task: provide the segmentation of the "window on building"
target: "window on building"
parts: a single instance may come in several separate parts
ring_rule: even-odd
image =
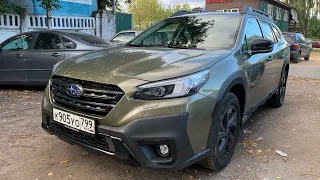
[[[277,7],[276,12],[276,18],[277,20],[281,20],[282,9]]]
[[[288,12],[289,11],[285,10],[284,11],[283,21],[286,21],[287,23],[288,19]]]
[[[239,8],[234,8],[230,9],[225,9],[217,10],[217,12],[239,12]]]
[[[231,12],[239,12],[239,8],[233,8],[235,9],[231,9]]]
[[[273,6],[268,4],[267,7],[267,11],[270,16],[273,17]]]
[[[243,43],[242,50],[245,51],[251,50],[252,43],[254,39],[261,38],[263,38],[259,25],[256,19],[250,19],[247,24],[246,29],[245,38]]]

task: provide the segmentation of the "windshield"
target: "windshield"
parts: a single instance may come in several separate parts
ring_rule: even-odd
[[[122,32],[124,33],[120,33],[111,40],[113,42],[127,43],[128,42],[134,38],[135,36],[135,32]]]
[[[283,34],[285,40],[289,43],[294,43],[294,39],[295,35],[293,34]]]
[[[107,42],[103,40],[103,39],[93,35],[89,34],[73,33],[70,35],[74,36],[79,39],[86,42],[87,43],[91,45],[102,46],[109,45],[111,44]]]
[[[171,18],[165,20],[157,24],[146,31],[130,43],[127,45],[132,46],[140,46],[144,47],[153,46],[162,46],[170,48],[187,48],[210,49],[227,49],[233,47],[237,34],[239,26],[240,18],[242,16],[238,16],[230,15],[232,16],[222,15],[213,15],[209,16],[208,15],[204,16],[191,16]]]

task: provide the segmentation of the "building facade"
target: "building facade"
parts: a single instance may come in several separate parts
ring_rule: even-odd
[[[282,2],[278,0],[206,0],[206,10],[213,12],[239,12],[242,6],[250,6],[265,12],[272,16],[274,21],[277,25],[282,31],[289,31],[290,25],[290,23],[294,23],[291,21],[297,21],[296,13],[295,12],[293,8],[287,4]]]
[[[88,17],[92,17],[94,12],[98,10],[97,0],[60,0],[59,4],[60,4],[62,8],[53,11],[52,14],[54,16],[75,16]],[[45,15],[46,13],[45,9],[44,9],[39,6],[40,4],[41,3],[35,0],[9,0],[11,3],[16,4],[24,8],[26,8],[28,14],[41,15]]]

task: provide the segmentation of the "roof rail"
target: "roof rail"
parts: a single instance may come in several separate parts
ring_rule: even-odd
[[[240,13],[243,14],[259,15],[266,17],[272,20],[274,19],[268,14],[258,9],[253,8],[248,6],[244,6],[241,10]]]

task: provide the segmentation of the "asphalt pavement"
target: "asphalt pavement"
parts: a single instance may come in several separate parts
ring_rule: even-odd
[[[305,61],[302,57],[298,64],[291,64],[290,69],[289,76],[301,77],[310,78],[315,78],[320,79],[320,51],[315,51],[311,54],[313,54],[312,58],[308,61]]]

